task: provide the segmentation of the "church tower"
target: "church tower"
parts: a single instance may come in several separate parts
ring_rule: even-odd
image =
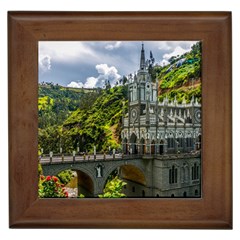
[[[147,63],[145,59],[145,55],[144,44],[142,44],[139,69],[134,75],[129,78],[128,91],[128,120],[125,120],[124,125],[124,133],[128,140],[129,145],[131,153],[138,153],[144,150],[138,148],[138,142],[140,146],[141,139],[144,140],[149,133],[151,122],[150,124],[151,115],[156,115],[157,109],[157,84],[152,81],[151,76],[148,71]],[[155,120],[154,126],[156,122]]]

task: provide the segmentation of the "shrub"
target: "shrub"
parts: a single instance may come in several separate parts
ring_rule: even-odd
[[[66,185],[73,177],[73,172],[70,170],[66,170],[61,172],[57,175],[57,176],[61,182],[62,183]]]
[[[40,199],[41,198],[66,198],[68,197],[68,193],[65,189],[63,184],[60,183],[59,179],[55,176],[50,176],[44,177],[46,176],[41,175],[39,179],[39,186],[38,184],[39,189],[38,191]]]
[[[103,191],[103,194],[99,195],[99,198],[122,198],[127,196],[125,194],[121,192],[124,185],[128,184],[126,183],[120,179],[117,176],[111,180],[108,181]]]
[[[42,167],[40,163],[38,163],[38,176],[43,175],[43,172]]]

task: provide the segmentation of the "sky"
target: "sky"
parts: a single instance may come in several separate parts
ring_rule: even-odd
[[[141,48],[142,48],[142,42],[138,41],[39,41],[39,57],[38,61],[39,67],[39,82],[50,82],[64,86],[72,87],[87,88],[103,87],[106,79],[113,86],[123,75],[127,76],[134,73],[139,69]],[[155,59],[155,64],[162,65],[168,64],[169,57],[180,55],[186,52],[190,51],[192,45],[198,41],[144,41],[145,58],[149,60],[150,52],[151,50]]]

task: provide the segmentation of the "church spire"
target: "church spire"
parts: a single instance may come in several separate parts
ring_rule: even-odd
[[[145,66],[146,68],[145,63],[145,57],[144,44],[142,43],[141,57],[140,60],[140,70],[145,70]]]

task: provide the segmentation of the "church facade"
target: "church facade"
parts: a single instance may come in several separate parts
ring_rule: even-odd
[[[200,154],[201,146],[201,104],[194,98],[188,103],[184,100],[179,104],[176,99],[173,102],[166,98],[161,102],[158,101],[158,81],[153,81],[148,71],[145,59],[145,54],[144,45],[142,45],[139,71],[129,80],[128,89],[128,108],[127,112],[123,112],[123,123],[121,135],[122,141],[123,154],[134,155],[150,156],[154,157],[152,169],[157,180],[153,184],[154,194],[152,190],[150,195],[157,196],[192,196],[199,197],[201,190],[200,188],[201,158],[182,157],[176,158],[176,156],[184,155],[188,156]],[[134,182],[127,182],[131,186],[135,184]],[[147,192],[147,186],[141,188],[146,188],[143,192]]]

